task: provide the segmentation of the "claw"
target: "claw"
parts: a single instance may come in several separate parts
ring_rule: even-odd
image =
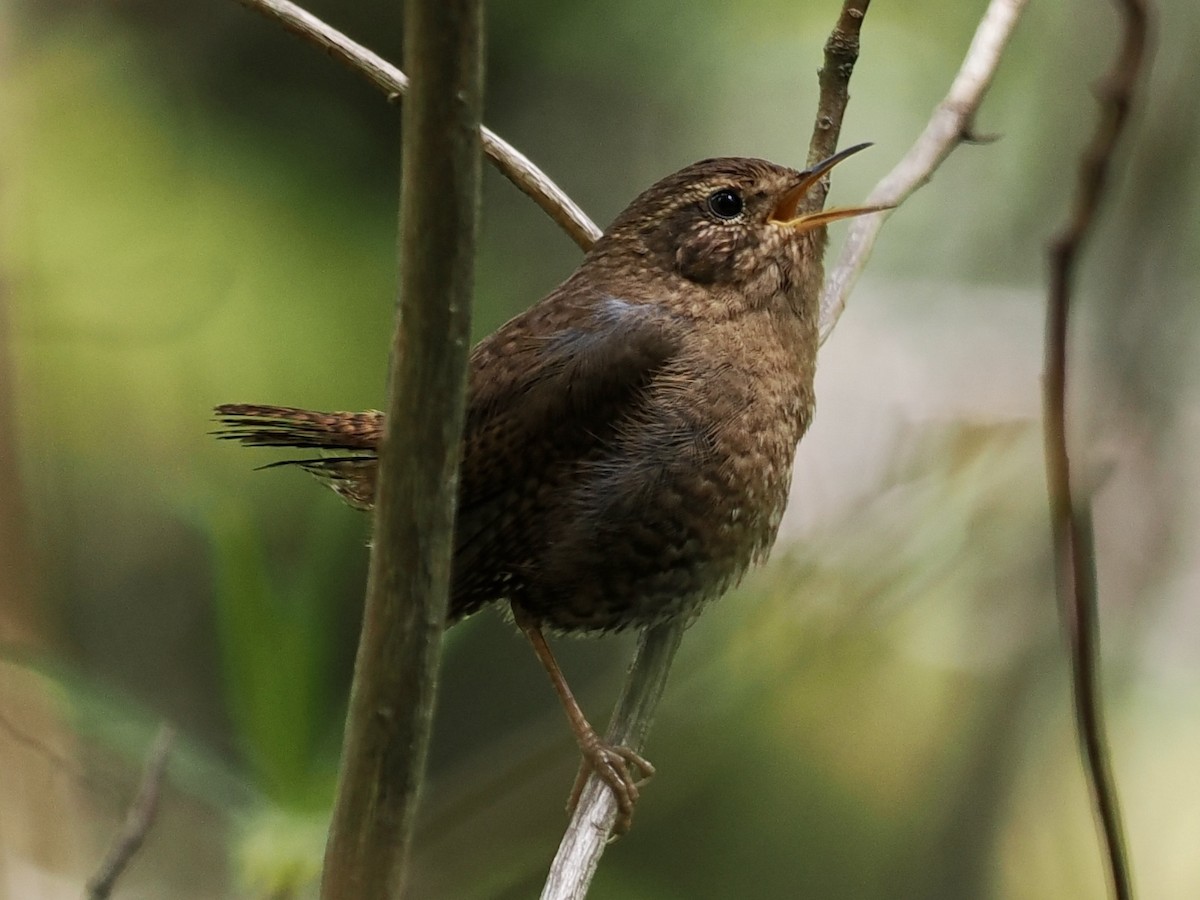
[[[633,749],[622,745],[605,744],[597,739],[594,744],[581,748],[583,759],[575,781],[567,807],[568,814],[572,814],[577,806],[589,776],[594,774],[612,789],[617,805],[617,814],[612,833],[614,839],[626,833],[631,827],[634,808],[640,796],[640,789],[655,773],[654,766]]]

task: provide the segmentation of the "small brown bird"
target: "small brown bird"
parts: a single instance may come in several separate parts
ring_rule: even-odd
[[[471,355],[448,624],[456,623],[486,605],[505,600],[553,680],[571,722],[586,764],[612,787],[619,805],[618,832],[628,828],[641,778],[654,773],[650,764],[630,748],[605,744],[580,711],[541,631],[608,632],[694,616],[769,553],[784,511],[796,446],[811,421],[826,222],[878,210],[862,206],[798,214],[802,202],[827,171],[866,144],[847,149],[803,172],[755,159],[721,158],[698,162],[656,183],[624,209],[564,284],[478,344]],[[315,412],[275,406],[227,405],[216,408],[224,437],[252,445],[325,450],[324,458],[289,461],[318,477],[359,510],[374,503],[378,443],[383,431],[382,413]]]

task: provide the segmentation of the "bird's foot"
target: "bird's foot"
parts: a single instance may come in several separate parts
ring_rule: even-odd
[[[581,751],[583,758],[567,807],[569,815],[574,812],[590,775],[595,774],[611,789],[617,804],[617,816],[613,826],[612,833],[614,839],[626,833],[631,827],[634,808],[640,795],[640,789],[655,773],[654,766],[633,749],[623,745],[606,744],[593,734],[590,740],[581,743]]]

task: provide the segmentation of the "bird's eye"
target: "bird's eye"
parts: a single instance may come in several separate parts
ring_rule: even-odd
[[[734,219],[742,213],[744,206],[743,199],[737,191],[730,189],[722,189],[713,193],[708,197],[707,204],[710,211],[717,217],[724,220]]]

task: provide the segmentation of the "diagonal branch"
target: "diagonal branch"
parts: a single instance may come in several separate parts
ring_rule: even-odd
[[[1007,43],[1029,0],[991,0],[982,18],[958,72],[946,96],[935,110],[925,129],[906,155],[876,186],[863,205],[896,207],[931,179],[932,174],[959,144],[973,139],[973,119],[991,82]],[[848,298],[871,253],[880,228],[891,210],[855,218],[851,224],[836,265],[827,278],[821,301],[820,341],[825,342],[843,312]]]
[[[1058,593],[1070,652],[1076,725],[1091,795],[1103,840],[1112,895],[1119,900],[1132,898],[1132,883],[1115,782],[1108,753],[1099,679],[1100,642],[1094,536],[1089,495],[1074,496],[1066,435],[1067,343],[1070,319],[1072,281],[1076,264],[1105,194],[1115,150],[1125,128],[1145,62],[1149,21],[1148,0],[1118,0],[1117,5],[1123,20],[1122,44],[1100,92],[1100,116],[1091,140],[1079,163],[1077,188],[1069,221],[1049,247],[1050,279],[1047,314],[1044,391],[1046,462]]]
[[[409,91],[409,80],[403,71],[288,0],[236,0],[242,5],[278,22],[287,30],[320,48],[333,58],[362,75],[390,96],[402,97]],[[518,150],[492,131],[483,126],[481,137],[484,152],[502,174],[527,195],[586,252],[602,232],[570,197]]]
[[[143,776],[136,795],[129,808],[122,829],[101,866],[88,882],[86,900],[102,900],[110,896],[117,881],[144,842],[157,816],[162,783],[175,737],[174,729],[164,724],[159,730],[146,759]]]
[[[581,900],[585,897],[606,845],[617,815],[617,804],[613,791],[597,777],[591,777],[581,795],[551,867],[540,900]],[[608,743],[622,744],[636,750],[641,749],[664,690],[671,666],[685,629],[682,623],[669,623],[651,627],[643,631],[621,695],[606,734]]]

